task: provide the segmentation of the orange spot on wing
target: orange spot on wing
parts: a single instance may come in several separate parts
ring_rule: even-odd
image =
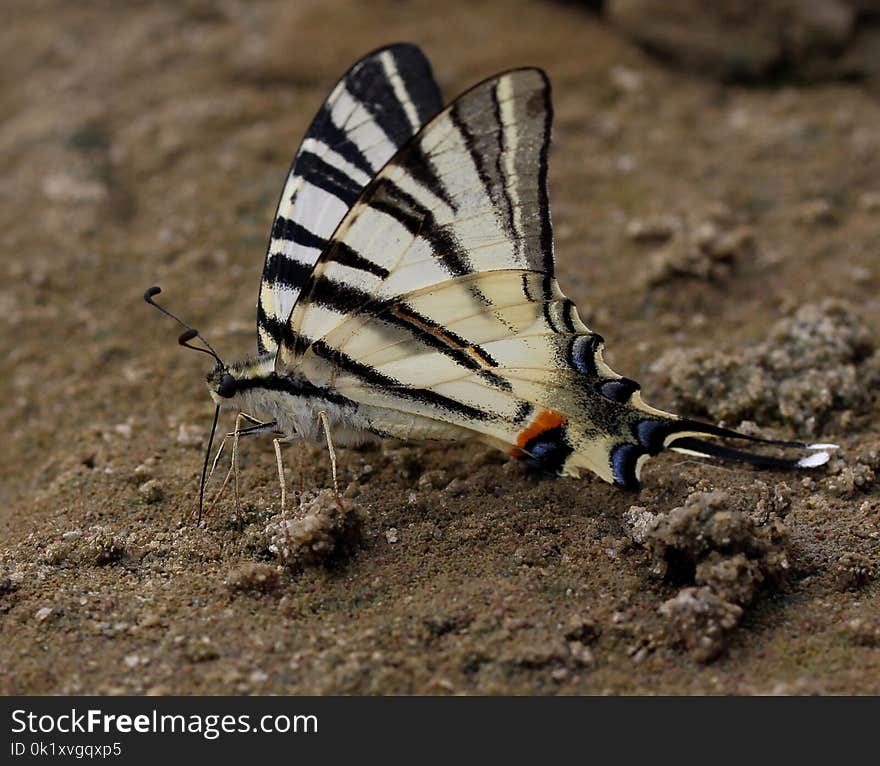
[[[517,446],[511,449],[510,454],[514,456],[520,456],[526,445],[534,438],[552,429],[566,424],[568,420],[556,412],[549,410],[541,410],[538,414],[525,429],[518,434],[516,442]]]
[[[473,346],[465,346],[458,342],[439,327],[432,326],[420,321],[420,319],[408,313],[401,311],[400,307],[394,307],[392,311],[395,315],[425,332],[439,339],[451,347],[465,352],[483,366],[494,366],[490,359],[479,353]]]

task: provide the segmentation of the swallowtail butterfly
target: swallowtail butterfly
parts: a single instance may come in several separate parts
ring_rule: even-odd
[[[511,69],[474,86],[445,107],[429,64],[417,46],[397,44],[372,52],[356,63],[335,86],[310,126],[294,160],[275,215],[257,303],[258,356],[228,365],[218,361],[207,380],[214,403],[252,416],[252,431],[272,431],[281,439],[322,440],[348,445],[373,437],[453,441],[473,436],[554,475],[577,476],[585,469],[623,489],[637,489],[643,462],[665,449],[771,467],[813,467],[827,462],[829,445],[764,440],[655,409],[643,402],[637,383],[614,372],[603,359],[603,338],[585,325],[556,282],[547,180],[552,111],[548,78],[539,68]],[[706,437],[767,443],[808,452],[792,459],[736,450]],[[185,324],[184,344],[198,335]]]

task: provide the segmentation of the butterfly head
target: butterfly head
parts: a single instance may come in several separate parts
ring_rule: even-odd
[[[221,406],[237,396],[240,391],[239,380],[224,364],[218,363],[208,375],[206,380],[208,385],[209,391],[215,403]]]
[[[275,361],[273,354],[265,354],[230,364],[217,363],[206,378],[209,393],[215,404],[226,409],[259,409],[275,377],[274,365]]]

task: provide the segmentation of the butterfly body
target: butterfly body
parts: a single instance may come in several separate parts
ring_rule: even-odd
[[[414,45],[395,45],[369,54],[344,75],[313,122],[295,159],[276,212],[257,303],[258,356],[229,366],[218,364],[207,380],[214,402],[250,414],[286,437],[353,445],[379,436],[413,441],[479,439],[554,475],[579,476],[585,469],[622,488],[637,489],[643,462],[665,449],[777,467],[811,467],[827,461],[826,445],[772,442],[783,447],[814,450],[807,458],[787,459],[742,452],[704,440],[719,438],[765,441],[655,409],[642,400],[638,384],[614,372],[603,359],[604,340],[584,323],[556,282],[547,176],[552,111],[548,78],[540,69],[515,69],[479,83],[444,108],[427,60]]]
[[[353,446],[375,438],[369,431],[369,424],[358,412],[360,406],[330,390],[316,386],[303,377],[295,374],[277,374],[274,368],[274,354],[263,354],[228,366],[218,365],[207,377],[209,392],[216,404],[226,409],[245,413],[262,422],[274,424],[274,431],[282,436],[316,443],[323,439],[319,414],[323,412],[331,429],[333,441],[342,446]],[[232,388],[224,390],[221,381],[226,375],[237,382]]]

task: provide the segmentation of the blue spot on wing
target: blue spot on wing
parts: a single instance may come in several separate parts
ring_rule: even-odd
[[[558,474],[564,465],[567,458],[572,454],[573,450],[566,437],[565,426],[560,425],[540,433],[527,442],[522,449],[524,453],[523,458],[529,465],[550,473]]]
[[[611,466],[615,484],[620,488],[633,491],[639,490],[641,486],[636,474],[636,468],[639,457],[645,453],[644,449],[631,443],[624,443],[615,447],[611,453]]]
[[[650,418],[639,421],[635,429],[635,434],[639,442],[647,451],[650,455],[655,455],[662,451],[665,438],[675,429],[671,422]]]
[[[604,340],[601,335],[595,334],[580,335],[576,336],[572,342],[569,352],[569,359],[570,363],[575,370],[583,374],[594,376],[598,374],[595,362],[595,353]]]
[[[639,384],[634,381],[627,378],[622,378],[606,382],[600,386],[600,393],[606,398],[619,403],[626,403],[632,394],[640,388]]]

